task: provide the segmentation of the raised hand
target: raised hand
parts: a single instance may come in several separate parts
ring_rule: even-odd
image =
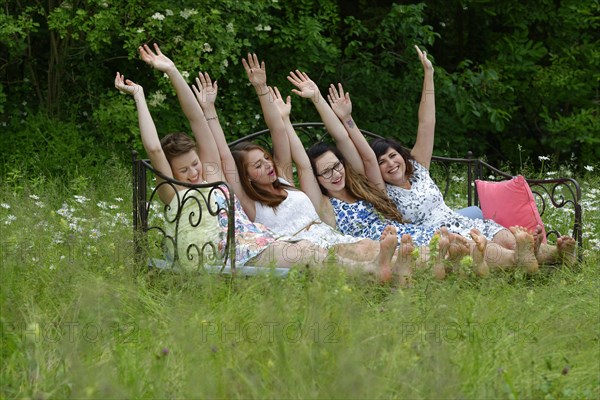
[[[151,50],[149,46],[145,44],[139,47],[138,50],[143,61],[150,65],[154,68],[162,72],[167,72],[176,66],[169,58],[162,54],[158,45],[159,44],[154,43],[154,48],[155,52]]]
[[[427,57],[427,52],[425,51],[421,51],[418,46],[415,45],[415,48],[418,54],[420,60],[422,64],[425,71],[429,71],[433,72],[433,68],[432,63]]]
[[[336,115],[343,121],[351,116],[352,110],[352,104],[350,99],[350,95],[348,92],[344,93],[343,87],[341,83],[338,83],[338,89],[332,83],[329,88],[329,93],[327,96],[328,101]]]
[[[274,103],[277,107],[281,115],[281,117],[285,119],[288,118],[291,112],[291,96],[287,96],[286,100],[284,101],[277,87],[273,88],[269,87],[269,90],[271,98],[274,99]]]
[[[264,61],[259,63],[257,55],[248,53],[247,57],[247,61],[242,57],[242,63],[247,74],[250,82],[255,88],[260,87],[266,85],[267,80],[266,75],[266,69]]]
[[[210,105],[214,105],[217,97],[218,88],[217,81],[212,82],[210,76],[206,71],[205,73],[199,72],[199,76],[195,78],[196,84],[191,86],[199,103],[203,109]]]
[[[134,96],[139,93],[142,93],[143,90],[141,86],[128,79],[125,80],[124,76],[118,73],[117,71],[115,79],[115,87],[122,93],[132,95]]]
[[[316,103],[320,96],[320,92],[317,85],[310,79],[306,73],[305,73],[298,70],[290,72],[287,78],[297,89],[292,89],[292,92],[304,98],[312,98]]]

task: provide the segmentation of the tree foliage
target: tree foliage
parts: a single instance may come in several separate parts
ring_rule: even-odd
[[[517,161],[520,149],[535,160],[537,155],[553,155],[559,160],[576,160],[580,165],[595,163],[600,155],[598,103],[600,75],[599,26],[600,5],[594,0],[493,1],[489,0],[360,1],[306,0],[289,1],[203,0],[196,2],[168,0],[50,0],[46,1],[5,1],[0,12],[0,141],[2,148],[2,177],[14,165],[50,173],[65,173],[77,166],[99,165],[114,157],[127,161],[130,149],[141,149],[134,105],[112,87],[116,70],[144,86],[159,133],[188,129],[168,80],[143,64],[136,55],[139,44],[157,42],[191,82],[199,70],[207,71],[219,81],[221,119],[231,139],[263,127],[260,109],[239,62],[247,52],[256,52],[267,64],[270,82],[286,92],[291,88],[284,77],[295,68],[306,70],[324,91],[329,83],[342,82],[352,94],[356,119],[361,127],[411,143],[414,139],[423,71],[412,46],[416,44],[427,50],[434,60],[437,110],[436,154],[464,155],[468,149],[493,160]],[[294,98],[294,119],[306,121],[318,118],[312,106]]]

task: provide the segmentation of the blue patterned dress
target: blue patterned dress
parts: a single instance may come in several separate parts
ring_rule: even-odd
[[[418,226],[411,224],[405,224],[382,217],[372,204],[363,200],[359,200],[354,203],[349,203],[335,198],[329,197],[330,201],[333,207],[336,219],[337,227],[342,233],[356,237],[362,237],[374,240],[379,240],[384,228],[388,225],[394,225],[397,229],[399,242],[403,234],[410,234],[415,245],[427,245],[435,232],[433,228]]]
[[[445,226],[451,232],[470,238],[469,232],[471,228],[476,228],[490,241],[499,230],[506,229],[492,220],[473,219],[463,216],[452,210],[445,204],[443,196],[437,185],[431,178],[428,170],[420,164],[411,160],[414,170],[410,179],[411,189],[406,189],[390,184],[386,185],[388,195],[394,202],[405,220],[417,225],[435,229]]]

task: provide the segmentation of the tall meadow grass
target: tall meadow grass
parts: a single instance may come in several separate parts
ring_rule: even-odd
[[[589,174],[581,178],[584,195],[584,260],[575,267],[550,269],[530,278],[516,272],[496,274],[486,279],[453,276],[441,282],[422,276],[410,290],[383,286],[335,267],[315,271],[293,270],[286,279],[268,275],[231,278],[207,274],[172,274],[149,271],[134,262],[132,247],[130,174],[128,170],[113,166],[90,178],[78,177],[63,180],[18,182],[4,179],[0,194],[1,263],[1,348],[0,397],[5,398],[414,398],[599,398],[600,301],[598,279],[600,222],[598,176]],[[460,176],[448,201],[461,201]],[[561,224],[559,212],[549,214],[545,222]]]

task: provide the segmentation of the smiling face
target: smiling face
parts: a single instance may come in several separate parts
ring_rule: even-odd
[[[273,161],[268,154],[258,149],[252,149],[247,152],[245,156],[245,166],[248,177],[253,184],[257,186],[264,186],[271,185],[277,180],[277,175]]]
[[[170,162],[174,178],[180,181],[194,184],[198,184],[202,182],[202,165],[195,150],[190,150],[190,151],[172,158],[171,162]]]
[[[396,150],[391,147],[389,147],[385,153],[377,159],[381,173],[384,180],[387,183],[400,186],[406,183],[406,164],[404,158]]]
[[[345,188],[345,169],[343,164],[333,152],[327,151],[317,158],[315,160],[316,173],[318,181],[323,188],[325,188],[328,194],[332,195],[337,192],[342,192]]]

